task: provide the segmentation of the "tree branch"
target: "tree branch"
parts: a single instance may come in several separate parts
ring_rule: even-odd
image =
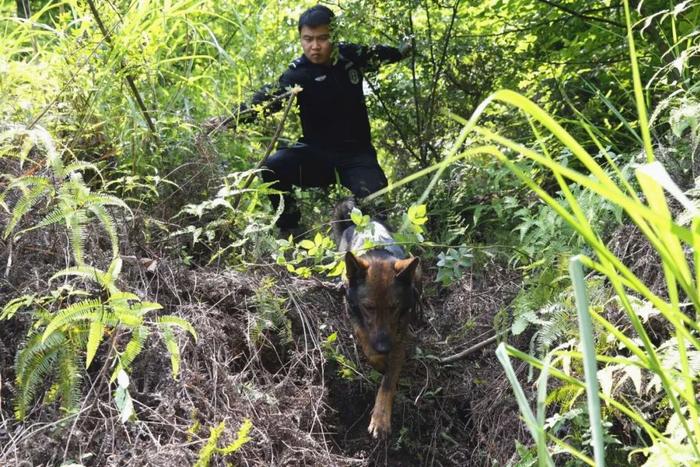
[[[158,139],[157,131],[148,111],[135,84],[135,81],[133,77],[130,73],[126,72],[125,77],[128,86],[136,102],[138,107],[144,118],[153,136]],[[86,0],[95,20],[97,23],[106,41],[110,46],[112,45],[110,33],[106,28],[100,17],[93,0]],[[121,67],[123,70],[124,66],[122,63]]]
[[[537,0],[539,1],[553,7],[563,11],[573,16],[586,20],[595,21],[604,23],[620,28],[625,28],[626,26],[622,23],[604,18],[602,17],[586,15],[571,8],[554,2],[550,0]]]

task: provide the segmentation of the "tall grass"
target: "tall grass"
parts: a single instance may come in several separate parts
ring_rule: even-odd
[[[70,134],[65,150],[78,158],[116,161],[119,166],[135,175],[153,174],[153,170],[171,168],[186,161],[199,162],[194,139],[204,118],[228,113],[260,84],[273,80],[280,70],[267,64],[287,63],[295,52],[294,30],[268,31],[279,12],[253,0],[226,3],[204,0],[117,2],[94,2],[94,9],[89,8],[89,2],[63,0],[46,3],[26,20],[0,13],[0,94],[0,121],[30,126],[41,125],[52,133]],[[250,162],[247,156],[258,143],[223,141],[219,144],[233,169],[247,169]],[[260,47],[259,34],[273,38],[269,47]],[[267,65],[251,67],[252,62]]]
[[[641,194],[621,176],[621,171],[609,156],[604,162],[595,158],[552,117],[524,96],[508,90],[496,91],[480,105],[468,121],[455,116],[464,126],[451,151],[444,161],[415,176],[436,172],[425,196],[445,168],[457,159],[479,153],[494,156],[567,222],[586,242],[593,254],[577,256],[577,262],[608,279],[632,327],[629,331],[608,320],[605,315],[589,307],[583,299],[581,277],[575,280],[581,319],[581,351],[555,350],[542,361],[508,345],[500,345],[497,354],[515,391],[524,419],[536,442],[541,465],[551,465],[548,440],[588,464],[604,465],[603,428],[597,401],[599,396],[604,402],[604,410],[624,415],[644,432],[631,454],[640,454],[648,465],[684,465],[700,463],[700,417],[695,384],[698,372],[692,361],[700,355],[699,327],[697,322],[700,300],[697,286],[700,280],[700,221],[695,209],[654,156],[628,2],[624,2],[635,99],[646,162],[637,167],[635,174]],[[532,414],[509,362],[509,356],[520,359],[543,371],[539,383],[546,386],[547,375],[586,390],[595,455],[595,461],[543,431],[543,419]],[[611,251],[584,212],[570,188],[574,183],[621,207],[659,255],[668,294],[663,296],[654,292]],[[544,129],[576,157],[582,169],[576,170],[555,160],[546,150],[538,151],[510,139],[478,123],[485,110],[495,103],[519,110],[525,117]],[[596,379],[596,369],[614,365],[618,368],[635,367],[639,369],[639,379],[648,383],[647,390],[654,384],[660,389],[659,410],[668,410],[665,420],[646,420],[645,409],[608,391],[599,391]],[[656,309],[672,333],[669,339],[661,343],[653,341],[635,306],[640,298]],[[543,189],[516,163],[518,158],[524,158],[551,172],[564,199],[560,201]],[[694,221],[689,229],[675,222],[668,205],[665,191],[692,212]],[[585,324],[592,318],[598,333],[610,340],[607,347],[620,349],[612,356],[595,350],[593,327]],[[573,359],[586,368],[586,382],[576,379],[564,363],[564,359]],[[487,145],[461,149],[468,137],[485,141]],[[538,393],[538,407],[544,397]],[[693,252],[693,260],[689,261],[688,252]]]

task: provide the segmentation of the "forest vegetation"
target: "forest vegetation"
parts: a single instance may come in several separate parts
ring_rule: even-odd
[[[409,58],[367,75],[365,91],[379,160],[392,184],[367,203],[386,207],[397,239],[423,263],[423,290],[412,353],[401,377],[389,439],[376,442],[366,429],[380,375],[369,367],[353,341],[342,292],[343,262],[330,235],[333,206],[349,194],[343,187],[298,191],[306,232],[301,238],[279,238],[268,196],[276,190],[260,180],[258,163],[273,146],[294,141],[300,134],[299,118],[257,109],[258,121],[208,133],[204,124],[211,116],[230,116],[263,85],[274,81],[301,52],[296,24],[300,13],[315,3],[283,0],[109,0],[5,0],[0,3],[0,465],[583,465],[700,465],[700,324],[700,70],[700,0],[339,0],[326,3],[338,16],[334,38],[358,44],[414,45]]]

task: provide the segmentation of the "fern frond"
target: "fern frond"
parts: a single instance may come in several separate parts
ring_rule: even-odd
[[[105,327],[101,319],[99,317],[90,323],[90,324],[86,349],[86,355],[85,368],[88,369],[96,354],[98,348],[104,335],[104,331]]]
[[[585,393],[584,389],[579,386],[572,384],[565,384],[561,386],[553,388],[548,394],[545,403],[547,407],[553,404],[558,404],[566,410],[571,410],[578,399]]]
[[[201,449],[199,453],[198,459],[193,467],[208,467],[214,454],[229,455],[239,450],[245,444],[251,440],[249,434],[252,428],[252,422],[248,419],[244,419],[242,424],[237,433],[236,440],[229,445],[222,448],[217,446],[219,440],[225,429],[225,422],[221,422],[218,426],[210,430],[210,436],[206,443]]]
[[[109,236],[112,249],[112,257],[117,259],[119,251],[119,241],[116,226],[113,218],[105,208],[103,205],[93,205],[88,208],[98,219]]]
[[[129,206],[120,198],[115,196],[102,193],[95,193],[89,195],[86,200],[86,204],[93,206],[95,205],[104,206],[116,206],[121,208],[127,211],[133,217],[133,213]]]
[[[128,292],[119,291],[109,295],[111,296],[106,301],[114,306],[124,306],[129,307],[129,301],[138,301],[141,299],[135,294]]]
[[[3,238],[7,238],[21,220],[41,199],[41,198],[47,191],[46,186],[34,186],[34,187],[25,192],[21,198],[17,201],[12,209],[11,217],[3,233]]]
[[[237,437],[235,441],[229,445],[222,448],[218,450],[220,454],[224,455],[228,455],[233,453],[237,451],[245,444],[251,440],[251,438],[249,435],[253,425],[250,419],[244,419],[242,424],[237,433]]]
[[[20,297],[14,299],[10,301],[5,305],[0,313],[0,320],[7,320],[12,318],[20,308],[25,307],[30,305],[34,302],[35,296],[34,294],[30,295],[24,295]]]
[[[18,352],[15,363],[16,377],[18,392],[15,402],[15,416],[21,420],[26,416],[28,408],[34,400],[39,389],[53,369],[59,353],[66,344],[66,337],[61,333],[55,333],[48,339],[42,340],[40,334],[35,334],[28,342],[25,348]]]
[[[104,277],[105,273],[97,268],[83,264],[78,266],[70,267],[62,270],[54,274],[49,280],[50,282],[57,278],[64,276],[75,276],[90,280],[99,284],[103,285],[105,281]]]
[[[36,126],[30,130],[26,130],[29,137],[32,139],[36,146],[43,146],[46,156],[47,165],[50,166],[56,175],[61,176],[63,172],[63,162],[55,147],[53,139],[47,130],[40,126]]]
[[[179,372],[180,362],[180,351],[174,335],[170,326],[166,325],[160,327],[160,328],[165,345],[169,352],[171,361],[172,371],[173,378],[177,378]]]
[[[15,177],[8,174],[2,174],[2,177],[8,179],[8,184],[2,197],[13,189],[18,189],[24,193],[25,193],[29,190],[31,186],[41,186],[52,192],[53,190],[53,186],[50,180],[44,176],[30,175],[22,175]]]
[[[68,179],[64,181],[59,190],[59,198],[64,204],[75,206],[83,206],[90,195],[90,189],[84,182],[80,173],[74,172],[70,174]]]
[[[207,467],[210,465],[211,459],[216,451],[218,441],[225,428],[225,422],[222,421],[217,427],[210,429],[210,436],[205,445],[200,450],[198,457],[198,459],[194,465],[194,467]]]
[[[70,241],[74,258],[78,264],[84,264],[83,256],[86,233],[84,226],[87,222],[87,217],[84,211],[79,210],[66,219],[69,230]]]
[[[167,325],[174,325],[179,327],[187,331],[197,340],[197,334],[193,326],[186,320],[180,317],[175,316],[171,315],[167,315],[156,318],[159,324],[159,326],[164,324]]]
[[[56,315],[47,326],[43,334],[42,340],[46,340],[55,331],[62,326],[69,323],[86,319],[93,320],[99,320],[99,316],[98,312],[102,311],[104,305],[100,299],[90,299],[75,303],[60,311]]]
[[[76,211],[76,209],[68,206],[60,206],[53,210],[48,214],[37,224],[30,229],[32,230],[49,226],[54,224],[67,222],[67,219],[71,217]]]
[[[106,273],[107,278],[111,283],[115,282],[121,271],[123,262],[121,258],[117,256],[118,257],[114,257],[110,264]],[[102,284],[108,289],[107,284]]]
[[[79,355],[72,346],[64,346],[59,353],[58,358],[56,374],[56,385],[57,395],[61,402],[61,409],[66,412],[71,413],[75,411],[78,406],[81,394],[80,387],[81,377],[79,359]]]
[[[144,325],[135,329],[132,333],[131,339],[127,344],[124,351],[119,358],[121,367],[126,370],[128,370],[135,359],[142,351],[144,344],[150,333],[150,331]]]
[[[164,308],[160,304],[153,302],[140,302],[133,305],[131,309],[133,313],[139,316],[143,316],[150,311],[161,309]]]
[[[137,328],[143,326],[143,318],[133,313],[133,312],[130,308],[120,307],[113,309],[115,317],[119,320],[120,323],[130,328]]]
[[[66,174],[70,174],[74,172],[84,171],[89,169],[97,173],[102,180],[102,175],[100,170],[95,164],[83,161],[77,161],[69,164],[65,166],[64,171]]]
[[[553,347],[559,340],[570,332],[576,332],[577,328],[577,322],[570,309],[560,303],[556,303],[545,307],[540,313],[545,317],[545,321],[542,322],[538,332],[537,339],[540,349],[547,349]]]

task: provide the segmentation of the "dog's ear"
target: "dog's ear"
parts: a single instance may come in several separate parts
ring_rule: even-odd
[[[369,264],[366,260],[356,257],[352,252],[348,251],[345,256],[346,274],[348,279],[348,283],[352,286],[364,280],[366,277]]]
[[[420,262],[418,257],[414,257],[396,261],[394,264],[394,269],[396,273],[395,279],[409,285],[413,283],[416,279],[420,279]]]

